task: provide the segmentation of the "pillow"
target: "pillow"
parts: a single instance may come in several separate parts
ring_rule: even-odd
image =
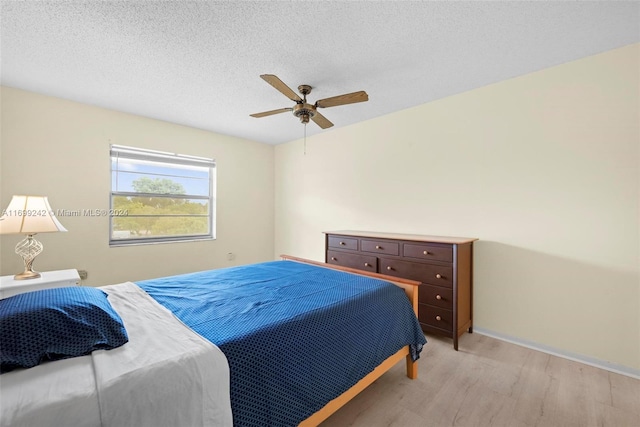
[[[56,360],[86,355],[97,349],[110,349],[118,347],[128,342],[127,333],[120,317],[108,301],[106,293],[100,289],[88,287],[63,287],[36,291],[19,294],[0,300],[0,374],[18,368],[30,368],[48,360]]]

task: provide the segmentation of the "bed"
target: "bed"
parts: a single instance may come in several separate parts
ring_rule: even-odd
[[[11,371],[0,376],[2,425],[52,425],[52,419],[62,424],[108,425],[317,425],[400,360],[406,360],[408,377],[417,377],[416,361],[425,340],[415,316],[418,282],[395,283],[405,290],[380,279],[338,271],[323,264],[285,256],[284,260],[103,287],[113,307],[121,315],[129,336],[129,342],[112,350],[97,350],[85,356],[44,363],[33,368]]]

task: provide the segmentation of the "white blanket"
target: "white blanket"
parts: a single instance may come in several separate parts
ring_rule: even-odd
[[[195,333],[133,283],[101,287],[109,296],[109,301],[122,318],[129,337],[128,343],[116,349],[94,351],[91,355],[45,363],[30,369],[12,371],[0,376],[0,426],[101,426],[105,427],[142,426],[232,426],[229,392],[229,371],[226,358],[218,348]]]

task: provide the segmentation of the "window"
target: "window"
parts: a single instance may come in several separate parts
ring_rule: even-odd
[[[212,159],[113,145],[110,150],[111,166],[110,246],[209,239],[215,239],[215,161]]]

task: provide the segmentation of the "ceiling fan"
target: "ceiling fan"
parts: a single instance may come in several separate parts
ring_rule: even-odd
[[[268,116],[285,112],[292,111],[294,116],[298,117],[302,123],[306,124],[310,119],[323,129],[333,126],[331,122],[318,112],[316,108],[324,108],[338,106],[348,104],[368,101],[368,94],[364,91],[360,91],[336,96],[319,100],[312,104],[307,103],[306,96],[311,93],[312,87],[308,85],[302,85],[298,86],[298,90],[303,98],[299,96],[276,76],[271,74],[263,74],[260,77],[290,99],[296,103],[295,107],[283,108],[249,115],[258,118]]]

